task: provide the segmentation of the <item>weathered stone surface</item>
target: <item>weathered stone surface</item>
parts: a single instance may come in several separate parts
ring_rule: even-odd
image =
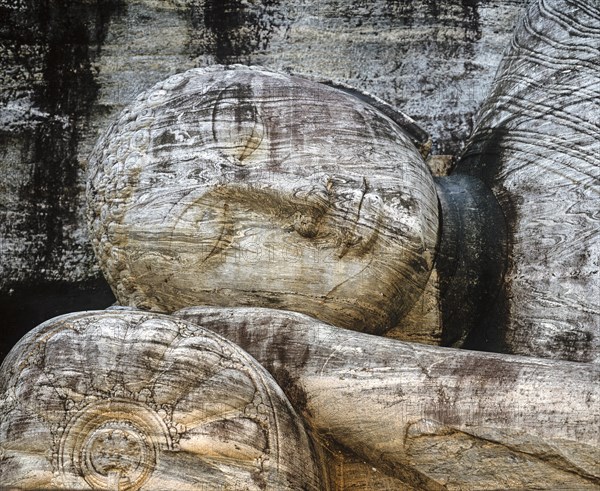
[[[216,67],[196,69],[169,78],[137,97],[99,141],[90,158],[90,223],[97,257],[119,301],[124,305],[169,312],[191,305],[270,306],[306,313],[335,325],[378,334],[398,325],[425,291],[433,266],[439,226],[437,195],[431,173],[410,138],[410,134],[374,108],[353,95],[305,80],[246,66]]]
[[[484,98],[512,29],[515,16],[523,4],[522,0],[478,2],[417,0],[409,2],[321,0],[317,1],[153,0],[50,1],[24,0],[0,0],[0,280],[0,302],[7,328],[20,333],[12,339],[2,338],[0,348],[4,355],[12,342],[43,318],[74,309],[54,295],[59,290],[80,308],[107,306],[111,301],[105,285],[94,283],[99,276],[88,241],[82,205],[86,158],[101,130],[140,92],[176,72],[213,63],[249,63],[345,82],[388,100],[419,120],[434,137],[434,152],[454,153],[469,132],[471,116]],[[39,301],[27,300],[33,287]]]
[[[499,69],[492,93],[479,114],[473,135],[458,166],[458,172],[478,177],[495,192],[507,222],[508,265],[502,289],[495,304],[490,305],[490,322],[482,323],[473,346],[489,348],[495,344],[498,351],[596,363],[600,361],[600,235],[599,231],[600,173],[600,11],[598,3],[593,1],[540,0],[531,4],[520,21],[510,48]]]
[[[265,309],[196,307],[173,314],[221,334],[246,349],[273,375],[294,405],[317,430],[391,475],[420,490],[549,489],[597,489],[600,484],[600,368],[594,365],[468,351],[406,343],[332,327],[300,314]],[[345,477],[350,490],[353,482],[351,470]],[[354,489],[388,489],[380,479],[381,488],[359,487]],[[365,479],[364,471],[355,480]]]
[[[182,109],[154,125],[152,144],[146,145],[147,113],[127,111],[110,142],[99,147],[103,162],[91,189],[97,212],[92,216],[105,269],[127,303],[157,310],[201,301],[229,305],[272,305],[307,312],[340,325],[380,332],[403,320],[387,335],[584,361],[598,361],[598,244],[596,203],[598,196],[597,77],[600,13],[591,1],[532,1],[497,80],[497,84],[456,174],[436,181],[442,219],[437,221],[436,188],[418,154],[388,120],[355,99],[297,81],[319,112],[334,98],[340,129],[357,128],[348,140],[338,133],[336,143],[355,139],[376,158],[376,187],[353,159],[335,160],[345,153],[314,151],[333,131],[317,131],[328,118],[311,119],[284,97],[279,101],[293,117],[281,124],[253,82],[250,97],[237,86],[218,93],[207,128],[189,128]],[[203,308],[176,314],[222,333],[254,354],[271,372],[277,383],[240,349],[185,322],[140,312],[84,314],[52,322],[31,334],[0,369],[0,485],[57,486],[165,489],[183,477],[182,489],[221,484],[298,489],[310,475],[312,489],[358,489],[598,489],[600,402],[598,366],[431,348],[346,331],[298,314],[271,310]],[[49,264],[45,278],[56,281],[74,270],[79,280],[95,278],[84,247],[71,257],[55,253],[70,241],[85,244],[87,235],[79,233],[81,168],[76,170],[99,128],[152,79],[163,79],[177,57],[181,67],[218,61],[286,60],[290,39],[302,46],[297,27],[307,30],[309,39],[335,39],[341,53],[348,42],[365,72],[376,71],[383,57],[360,58],[362,45],[334,28],[344,5],[316,17],[308,11],[290,21],[287,16],[296,6],[267,2],[145,2],[97,3],[97,9],[67,11],[63,3],[1,2],[18,13],[2,47],[9,55],[1,61],[15,77],[3,117],[8,162],[18,162],[18,171],[8,179],[3,207],[18,216],[15,196],[25,196],[34,236],[31,262],[0,263],[3,272],[13,267],[20,286],[41,264]],[[282,230],[293,236],[286,244],[332,241],[339,251],[334,271],[291,260],[271,270],[246,261],[198,271],[224,251],[280,237]],[[382,156],[410,157],[410,170],[419,169],[413,205],[382,207],[385,226],[377,227],[375,198],[394,194],[402,184],[393,180]],[[323,183],[297,162],[291,175],[278,169],[272,181],[256,178],[264,156],[283,162],[271,142],[294,142],[292,155],[340,172]],[[359,11],[364,23],[349,26],[371,43],[368,31],[386,33],[388,8],[406,20],[408,6],[375,2]],[[340,288],[318,295],[324,281],[338,281],[364,258],[363,238],[374,230],[385,230],[384,247]],[[297,63],[316,78],[339,79],[335,62],[316,51]],[[178,148],[191,134],[211,151],[192,156],[208,165],[203,176]],[[85,48],[106,40],[127,46],[131,64],[121,64],[123,51],[106,49],[108,64]],[[319,457],[277,382],[316,432],[323,451]],[[279,284],[295,284],[316,293],[316,302],[297,300],[298,291],[277,290]],[[191,172],[174,175],[185,190],[173,201],[168,172],[171,165]],[[93,60],[108,76],[99,91],[89,90]],[[297,437],[301,452],[272,436],[284,427]],[[20,24],[43,30],[38,53]],[[42,168],[45,149],[62,179]],[[49,5],[61,16],[21,16],[22,12],[40,13]],[[294,137],[287,140],[268,128],[294,128]],[[140,104],[153,104],[169,94],[157,90]],[[195,199],[194,188],[201,182],[215,188]],[[375,151],[359,139],[379,126],[369,134],[378,144]],[[330,476],[319,483],[319,465],[329,466]],[[177,225],[166,229],[160,217],[174,217]],[[208,339],[221,348],[217,365]],[[246,287],[232,293],[224,287],[247,282]],[[339,187],[342,206],[329,204]],[[201,426],[173,422],[176,414]],[[198,392],[191,379],[213,388]],[[26,169],[33,158],[37,164],[31,179]],[[175,404],[156,402],[175,393]],[[376,94],[387,79],[379,71]],[[260,403],[273,394],[264,416]],[[150,383],[149,391],[125,388]],[[392,284],[394,276],[404,276],[405,284]],[[196,463],[213,463],[210,473]],[[185,75],[166,81],[184,84]],[[165,27],[158,36],[147,27]],[[298,188],[299,177],[313,184]],[[201,286],[221,281],[212,291]],[[179,42],[189,38],[182,56]],[[192,386],[182,399],[177,391]],[[28,178],[32,190],[19,187]],[[60,182],[64,193],[51,193]],[[272,467],[271,452],[281,459]]]
[[[71,314],[49,321],[30,332],[9,354],[0,369],[0,487],[88,489],[159,490],[243,489],[254,490],[327,490],[326,480],[321,480],[321,466],[303,424],[274,380],[255,360],[231,342],[194,324],[175,318],[141,312],[108,311]]]
[[[266,309],[205,307],[185,309],[171,317],[139,311],[121,310],[72,314],[51,320],[31,332],[13,349],[0,369],[0,486],[88,489],[217,489],[221,486],[245,489],[424,490],[563,489],[568,490],[597,489],[600,481],[597,464],[600,451],[600,373],[596,365],[472,352],[407,343],[332,327],[300,314]],[[318,446],[312,444],[297,413],[311,426]],[[272,377],[238,346],[243,346],[271,373]]]
[[[408,138],[426,153],[427,137],[408,117],[358,91],[336,90],[282,74],[238,65],[188,71],[170,78],[138,97],[100,140],[90,159],[90,217],[98,258],[121,304],[169,312],[183,306],[204,305],[273,307],[301,312],[338,326],[407,340],[449,345],[499,349],[481,334],[494,331],[507,338],[529,308],[530,322],[549,339],[566,337],[553,353],[551,346],[530,348],[526,330],[508,351],[585,361],[595,361],[598,341],[598,277],[592,252],[598,243],[593,215],[578,223],[583,234],[577,245],[591,259],[585,271],[576,270],[553,252],[554,277],[573,276],[580,284],[577,292],[539,269],[549,264],[514,244],[514,221],[540,224],[536,216],[556,216],[552,193],[543,201],[523,183],[514,188],[538,207],[528,216],[516,216],[509,199],[497,189],[513,177],[499,177],[495,197],[484,174],[487,162],[470,163],[473,169],[438,178],[434,188],[432,176]],[[558,307],[545,309],[544,296],[512,297],[510,309],[505,303],[515,270],[538,271],[522,281],[551,285],[545,295],[566,288],[579,314],[560,312]],[[571,187],[569,207],[589,207],[598,191],[594,182],[578,195],[576,182]],[[540,152],[550,152],[560,177],[561,158],[556,145],[542,141]],[[574,348],[567,332],[580,333],[582,341]],[[542,122],[550,126],[558,115],[542,113]],[[399,124],[400,128],[372,106],[371,101]],[[590,146],[596,145],[595,135],[587,133]],[[494,106],[500,113],[505,110],[498,101]]]
[[[74,2],[25,0],[1,0],[0,5],[0,308],[3,313],[2,327],[5,334],[0,341],[0,354],[2,358],[18,338],[43,320],[60,313],[87,307],[105,307],[110,304],[112,295],[100,278],[89,242],[84,216],[84,154],[90,150],[80,143],[84,140],[93,141],[97,138],[90,130],[91,112],[99,93],[92,64],[104,39],[117,2],[102,0],[93,3],[81,1]]]

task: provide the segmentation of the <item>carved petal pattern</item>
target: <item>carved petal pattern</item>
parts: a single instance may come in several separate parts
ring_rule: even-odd
[[[0,371],[0,486],[113,489],[127,490],[190,489],[321,489],[318,469],[309,438],[298,417],[273,379],[256,361],[233,343],[188,322],[164,316],[139,312],[107,311],[68,315],[48,321],[27,335],[7,357]]]

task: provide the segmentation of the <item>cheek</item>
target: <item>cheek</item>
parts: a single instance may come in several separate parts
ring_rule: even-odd
[[[133,294],[120,301],[141,307],[170,312],[186,306],[206,305],[272,307],[302,312],[337,325],[361,330],[373,320],[375,332],[383,332],[405,313],[422,293],[431,269],[427,259],[429,251],[424,244],[426,234],[419,229],[419,217],[414,216],[413,210],[371,191],[357,181],[350,187],[339,186],[329,194],[314,184],[305,185],[300,191],[228,186],[200,191],[173,205],[166,220],[156,227],[130,219],[132,229],[139,227],[140,233],[130,234],[127,245],[128,278],[123,281],[133,285]]]

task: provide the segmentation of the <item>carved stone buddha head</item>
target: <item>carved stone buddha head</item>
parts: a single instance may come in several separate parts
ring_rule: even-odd
[[[338,326],[380,334],[396,325],[422,294],[432,269],[438,237],[438,202],[432,175],[406,132],[387,116],[356,96],[321,84],[252,67],[234,66],[192,70],[172,77],[139,96],[100,139],[89,161],[89,216],[96,253],[120,303],[146,309],[170,312],[189,305],[265,306],[302,312]]]

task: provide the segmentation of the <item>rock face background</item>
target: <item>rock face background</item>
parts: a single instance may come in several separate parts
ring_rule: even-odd
[[[170,75],[194,67],[217,63],[247,63],[347,83],[386,99],[416,119],[434,138],[433,154],[457,154],[470,131],[472,117],[485,97],[504,49],[510,39],[516,16],[525,2],[521,0],[415,0],[336,1],[332,0],[87,0],[0,0],[0,243],[0,305],[3,333],[0,343],[0,359],[25,332],[42,321],[61,312],[104,307],[113,302],[112,294],[95,265],[84,220],[85,160],[100,132],[135,95]]]

